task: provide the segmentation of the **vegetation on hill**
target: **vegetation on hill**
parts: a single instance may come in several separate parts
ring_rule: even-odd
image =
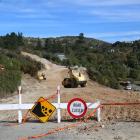
[[[90,38],[86,38],[83,33],[80,33],[79,36],[69,36],[53,38],[31,38],[23,37],[21,32],[17,34],[15,33],[11,33],[0,37],[0,64],[4,65],[6,69],[5,71],[0,73],[0,93],[10,93],[14,91],[20,83],[21,77],[21,72],[28,73],[33,76],[37,74],[35,73],[42,68],[41,64],[34,61],[28,58],[25,58],[19,54],[21,50],[29,52],[34,53],[49,60],[63,65],[70,66],[74,65],[83,66],[87,68],[90,78],[102,84],[116,89],[120,88],[120,81],[124,81],[128,80],[135,81],[140,81],[140,40],[135,41],[131,42],[116,42],[112,44],[102,41]],[[59,52],[65,55],[67,59],[61,60],[58,57]]]
[[[4,70],[0,70],[0,97],[4,97],[12,94],[17,88],[20,85],[21,81],[21,74],[23,73],[27,73],[31,75],[32,76],[36,76],[37,71],[41,69],[42,65],[38,62],[31,60],[30,58],[21,56],[17,54],[15,55],[12,54],[12,58],[11,56],[11,52],[10,54],[1,54],[0,52],[0,64],[4,66]]]
[[[12,94],[17,88],[20,85],[21,81],[21,75],[23,73],[21,72],[30,74],[32,76],[36,76],[37,71],[41,69],[42,66],[41,63],[31,60],[30,58],[21,56],[19,51],[24,45],[22,36],[19,34],[12,33],[10,34],[9,34],[0,38],[0,63],[4,68],[4,70],[0,70],[0,97],[4,97]],[[11,43],[12,42],[14,43]]]
[[[17,88],[18,85],[20,85],[21,75],[20,69],[20,65],[19,61],[13,58],[9,59],[10,58],[5,55],[1,54],[0,57],[0,65],[1,63],[4,67],[4,70],[2,71],[0,71],[0,97],[6,96],[9,92],[10,93],[14,92]]]
[[[89,38],[85,38],[83,33],[80,33],[79,36],[71,36],[55,38],[39,39],[36,40],[36,44],[35,46],[29,48],[34,48],[31,50],[43,57],[52,61],[56,63],[60,63],[63,65],[74,65],[83,66],[87,68],[90,78],[102,84],[116,89],[120,88],[120,81],[125,81],[129,80],[133,82],[134,81],[139,81],[140,79],[140,40],[135,41],[131,42],[116,42],[112,44],[97,40]],[[60,61],[57,56],[58,53],[62,53],[65,54],[67,59]],[[31,41],[30,39],[30,43],[31,45]],[[35,43],[35,39],[33,42]],[[38,46],[37,44],[39,44],[39,48]]]

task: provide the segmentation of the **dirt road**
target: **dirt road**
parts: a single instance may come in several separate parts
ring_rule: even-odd
[[[136,140],[140,139],[139,135],[140,133],[140,128],[138,131],[137,129],[140,125],[140,106],[108,106],[103,108],[102,113],[102,121],[101,123],[105,124],[111,121],[121,121],[120,125],[117,129],[117,124],[111,125],[110,123],[105,130],[100,128],[98,132],[83,131],[78,132],[80,128],[76,128],[67,133],[70,135],[63,135],[59,135],[62,140],[71,136],[70,132],[72,131],[74,134],[72,138],[75,137],[81,139],[85,139],[85,137],[88,139],[93,139],[98,140],[105,139],[112,140],[110,139],[117,140],[125,140],[129,139]],[[40,82],[34,78],[33,78],[28,75],[23,74],[22,79],[22,97],[23,103],[32,103],[36,101],[40,96],[47,97],[56,93],[56,89],[57,85],[61,85],[62,80],[67,74],[67,70],[65,67],[56,65],[46,60],[35,55],[32,55],[27,53],[23,53],[23,55],[29,56],[35,60],[41,62],[45,65],[47,77],[47,81],[42,81]],[[95,82],[88,80],[87,87],[83,88],[77,87],[79,88],[74,88],[68,89],[61,87],[61,102],[68,102],[71,98],[75,97],[79,97],[83,99],[88,102],[93,102],[100,99],[102,103],[117,102],[140,102],[140,92],[136,92],[120,90],[115,90],[101,85]],[[2,127],[7,121],[16,120],[17,118],[17,112],[12,112],[2,111],[0,117],[1,124],[0,129],[1,134],[0,135],[0,139],[9,139],[11,134],[15,132],[20,132],[14,135],[11,139],[16,139],[20,136],[31,135],[34,133],[39,133],[46,132],[51,127],[57,127],[59,124],[50,122],[48,124],[46,128],[45,124],[32,123],[28,123],[22,127],[18,126],[13,129],[10,127]],[[15,96],[0,100],[1,103],[18,103],[18,97],[16,94]],[[67,112],[63,111],[63,119],[68,119],[70,118]],[[117,135],[118,131],[122,131],[123,136]],[[130,131],[128,138],[126,135],[127,130]],[[56,139],[56,134],[49,139]],[[111,131],[112,127],[116,127],[114,131]],[[5,136],[8,130],[9,135],[5,137]],[[108,133],[112,136],[107,138]],[[96,132],[98,137],[94,136]],[[104,137],[100,136],[100,135],[104,134]],[[133,121],[136,123],[129,123]],[[132,129],[125,128],[127,127],[132,128]],[[61,124],[66,125],[67,123]],[[52,101],[55,102],[55,99]]]

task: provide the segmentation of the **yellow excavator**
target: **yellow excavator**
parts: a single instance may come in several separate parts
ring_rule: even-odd
[[[87,80],[85,74],[81,72],[79,68],[75,67],[77,68],[73,68],[69,67],[68,69],[69,69],[68,73],[68,77],[64,78],[63,82],[62,80],[62,85],[66,88],[77,88],[80,84],[81,87],[85,87],[87,82]]]
[[[5,67],[4,66],[0,64],[0,71],[4,71],[5,69]]]
[[[37,72],[37,78],[39,81],[46,80],[46,70],[43,70],[43,69]]]

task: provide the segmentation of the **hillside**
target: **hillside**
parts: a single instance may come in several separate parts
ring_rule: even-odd
[[[120,81],[130,81],[133,83],[139,83],[140,79],[140,40],[129,42],[116,42],[112,44],[102,41],[95,39],[85,37],[83,33],[80,33],[79,36],[70,36],[51,38],[38,38],[24,37],[21,32],[17,34],[15,33],[11,33],[0,37],[0,50],[1,54],[9,60],[9,66],[13,58],[19,65],[18,69],[21,72],[30,74],[31,76],[35,76],[38,70],[40,70],[42,66],[34,61],[34,62],[28,58],[21,56],[21,51],[25,51],[30,53],[35,54],[56,64],[67,66],[75,66],[73,65],[83,66],[87,68],[90,79],[91,79],[103,85],[116,89],[121,89],[124,87],[120,83]],[[63,54],[66,59],[60,60],[57,54]],[[15,84],[14,89],[11,90],[14,91],[18,84]],[[8,87],[4,85],[0,89],[5,90],[2,88]],[[5,64],[2,58],[1,64]],[[20,83],[20,77],[16,83]],[[6,82],[1,83],[7,83]]]
[[[33,54],[22,52],[22,54],[27,56],[36,61],[40,62],[46,66],[46,71],[47,77],[46,81],[39,81],[28,74],[22,74],[21,87],[22,85],[22,103],[31,103],[35,102],[40,97],[48,97],[52,95],[56,95],[56,89],[59,84],[61,87],[61,102],[67,102],[71,99],[77,97],[81,98],[87,102],[94,102],[100,99],[101,103],[118,102],[140,102],[140,93],[131,91],[119,90],[112,89],[99,84],[96,82],[88,80],[86,88],[77,87],[79,88],[64,88],[61,84],[62,81],[67,74],[68,69],[62,66],[54,64],[49,61],[39,57]],[[139,106],[134,105],[130,106],[124,106],[106,106],[102,108],[101,115],[102,120],[99,124],[92,119],[87,122],[80,125],[70,130],[63,131],[55,134],[50,135],[50,137],[45,137],[40,139],[65,139],[72,138],[79,140],[95,138],[100,139],[100,138],[105,139],[112,140],[112,136],[114,139],[119,138],[130,138],[134,137],[139,140],[139,126],[140,114]],[[38,123],[37,119],[29,113],[27,117],[27,122],[21,125],[16,126],[15,122],[17,122],[17,111],[1,111],[0,119],[1,123],[0,129],[2,133],[1,136],[2,139],[15,139],[39,134],[40,133],[45,133],[55,128],[62,127],[76,123],[72,121],[71,122],[71,118],[66,110],[62,112],[62,120],[63,122],[59,124],[54,122],[54,115],[47,124]],[[0,102],[5,104],[10,103],[18,103],[18,96],[16,92],[14,96],[1,99],[0,98]],[[52,102],[57,102],[57,98],[49,100]],[[89,110],[87,114],[91,111],[93,112],[93,110]],[[120,131],[125,133],[121,134],[120,135]],[[120,120],[122,122],[116,122]]]
[[[120,83],[120,81],[130,81],[135,84],[135,81],[140,81],[140,41],[138,40],[130,42],[120,42],[118,41],[112,44],[102,41],[90,38],[83,37],[85,36],[82,33],[78,35],[80,36],[70,36],[53,38],[39,39],[31,39],[27,41],[31,46],[27,48],[27,52],[32,52],[53,62],[59,64],[67,66],[71,66],[75,65],[82,66],[86,67],[88,69],[88,73],[91,79],[100,83],[101,84],[117,89],[123,88],[123,87]],[[66,59],[62,60],[59,59],[58,56],[60,53],[64,55]],[[33,42],[37,44],[33,46]],[[28,49],[32,47],[32,51]]]
[[[37,38],[25,37],[24,40],[27,44],[33,46],[37,46],[39,44],[43,47],[45,47],[47,45],[53,45],[57,44],[58,45],[65,46],[65,47],[69,44],[71,46],[76,44],[74,43],[77,43],[81,38],[79,40],[79,36],[61,36],[63,37],[47,38]],[[91,47],[94,46],[99,47],[108,46],[112,44],[101,40],[100,40],[92,38],[84,37],[83,35],[84,39],[84,43],[85,43],[87,47]]]
[[[77,88],[64,88],[61,84],[62,81],[67,74],[68,69],[62,66],[54,64],[44,59],[32,54],[24,52],[24,55],[28,55],[31,59],[42,62],[42,64],[46,66],[47,69],[46,70],[47,77],[46,81],[42,81],[40,82],[36,79],[32,77],[28,74],[22,74],[21,87],[22,85],[22,103],[34,103],[40,97],[48,97],[52,95],[56,95],[56,89],[59,84],[61,87],[61,102],[68,102],[70,99],[78,97],[81,98],[87,102],[94,102],[100,99],[101,103],[124,102],[140,102],[140,93],[138,92],[119,90],[115,90],[101,85],[88,79],[87,86],[84,88],[79,87]],[[139,105],[135,105],[127,106],[104,106],[101,111],[101,115],[102,121],[98,123],[92,119],[87,122],[83,123],[77,127],[67,130],[53,134],[48,137],[40,138],[43,139],[67,139],[69,136],[70,140],[73,137],[79,140],[92,139],[88,137],[95,137],[98,139],[103,138],[101,139],[105,139],[112,140],[112,137],[116,137],[129,138],[131,139],[133,135],[137,139],[139,139],[139,130],[140,112]],[[29,113],[28,114],[26,123],[22,124],[23,125],[16,126],[17,118],[17,111],[1,111],[0,122],[1,122],[0,129],[2,133],[1,136],[2,139],[15,139],[48,132],[55,128],[67,126],[75,123],[70,116],[66,110],[62,110],[62,123],[59,124],[53,121],[56,120],[56,117],[52,116],[46,126],[46,124],[39,123],[35,117]],[[16,92],[15,95],[11,97],[0,99],[1,104],[16,103],[18,102],[18,96]],[[48,100],[51,102],[57,102],[57,98]],[[92,111],[94,110],[88,110],[87,115]],[[119,133],[125,131],[123,135]],[[27,113],[25,111],[23,114]],[[53,114],[56,115],[56,112]]]
[[[66,75],[67,77],[68,69],[62,66],[58,65],[56,65],[35,55],[23,52],[23,53],[27,55],[32,59],[37,61],[41,61],[43,65],[47,65],[45,66],[50,69],[46,69],[47,78],[47,79],[48,80],[39,82],[37,79],[33,78],[27,74],[23,74],[22,77],[22,82],[21,80],[23,102],[26,103],[30,103],[36,101],[39,97],[44,96],[42,97],[47,97],[56,93],[56,89],[59,84],[61,87],[61,102],[68,102],[71,98],[78,97],[82,97],[85,101],[89,102],[93,102],[97,100],[97,99],[101,101],[102,103],[107,102],[139,102],[140,100],[140,96],[139,92],[128,91],[120,90],[116,90],[109,88],[108,88],[90,80],[88,80],[87,87],[83,88],[77,87],[79,88],[65,88],[60,84]],[[130,106],[123,108],[123,106],[121,107],[106,107],[102,115],[103,115],[104,120],[114,119],[135,120],[139,120],[140,118],[140,111],[138,106],[134,106],[134,107]],[[16,103],[18,98],[17,99],[17,95],[15,95],[15,96],[3,99],[1,99],[1,103]],[[10,115],[12,115],[6,112],[2,113],[4,114],[1,118],[1,119]],[[56,99],[52,101],[57,101],[57,99]],[[123,113],[122,115],[122,111],[123,109]],[[107,113],[110,112],[110,114]],[[129,113],[129,118],[128,116]]]

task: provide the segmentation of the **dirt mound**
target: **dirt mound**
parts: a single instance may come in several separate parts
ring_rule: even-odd
[[[120,121],[134,121],[139,122],[140,120],[140,106],[138,105],[133,105],[131,106],[127,105],[129,106],[104,106],[102,112],[102,117],[104,121],[109,121],[113,120]]]
[[[36,55],[25,52],[21,52],[22,55],[25,56],[29,57],[34,60],[38,62],[42,63],[45,69],[48,70],[52,68],[57,67],[57,65],[52,63],[49,61]]]

